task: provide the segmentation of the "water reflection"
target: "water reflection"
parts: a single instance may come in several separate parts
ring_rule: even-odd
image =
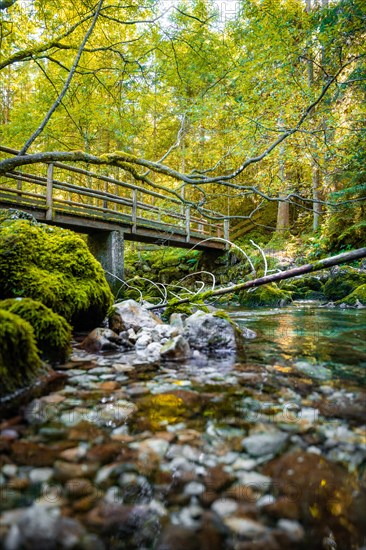
[[[366,332],[366,310],[343,310],[303,305],[279,309],[271,309],[265,308],[251,311],[240,309],[231,310],[230,314],[238,323],[246,326],[256,331],[259,337],[248,346],[248,359],[264,364],[271,364],[278,363],[283,367],[291,366],[291,362],[298,360],[305,360],[314,364],[319,364],[332,369],[333,376],[344,378],[352,378],[359,383],[365,384],[366,358],[365,336]]]

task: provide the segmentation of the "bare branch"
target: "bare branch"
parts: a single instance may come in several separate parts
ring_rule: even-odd
[[[91,24],[80,46],[79,50],[69,74],[61,92],[56,100],[49,110],[41,124],[33,134],[27,141],[21,150],[19,154],[21,156],[25,155],[26,152],[35,140],[41,133],[46,126],[53,114],[61,103],[70,85],[71,81],[73,77],[87,41],[92,33],[98,18],[104,0],[99,0],[99,2],[96,10]]]

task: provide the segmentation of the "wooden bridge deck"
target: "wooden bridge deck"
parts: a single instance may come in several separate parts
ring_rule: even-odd
[[[98,174],[82,168],[61,163],[32,165],[32,173],[21,171],[13,171],[0,178],[0,208],[16,208],[31,213],[37,220],[87,233],[119,230],[123,232],[124,239],[128,240],[179,247],[190,248],[194,246],[198,249],[219,251],[225,249],[225,243],[212,240],[197,244],[211,237],[229,238],[229,226],[220,213],[205,209],[202,216],[192,215],[190,208],[184,205],[178,198],[126,182],[106,174]],[[0,154],[15,155],[18,151],[0,146]],[[212,217],[220,220],[212,222]]]

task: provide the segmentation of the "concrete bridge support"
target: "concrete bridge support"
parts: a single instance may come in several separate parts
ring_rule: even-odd
[[[113,230],[111,231],[96,231],[88,234],[88,245],[91,251],[101,264],[106,272],[106,278],[114,294],[116,294],[120,288],[122,283],[119,281],[124,279],[124,239],[123,232],[119,230]]]

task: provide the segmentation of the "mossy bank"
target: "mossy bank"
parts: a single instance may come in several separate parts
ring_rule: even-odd
[[[0,397],[11,393],[35,380],[42,366],[42,363],[39,356],[33,329],[31,325],[20,317],[10,312],[0,309]]]
[[[70,349],[72,327],[77,330],[94,328],[102,322],[114,299],[104,275],[102,267],[92,255],[83,239],[70,231],[40,224],[30,215],[14,210],[0,211],[0,367],[1,397],[32,384],[41,373],[44,360],[53,365],[67,361]]]
[[[40,224],[32,219],[12,219],[12,211],[0,212],[0,299],[24,297],[38,300],[66,319],[76,329],[94,328],[103,320],[113,301],[113,297],[100,264],[92,255],[83,239],[71,231]]]

